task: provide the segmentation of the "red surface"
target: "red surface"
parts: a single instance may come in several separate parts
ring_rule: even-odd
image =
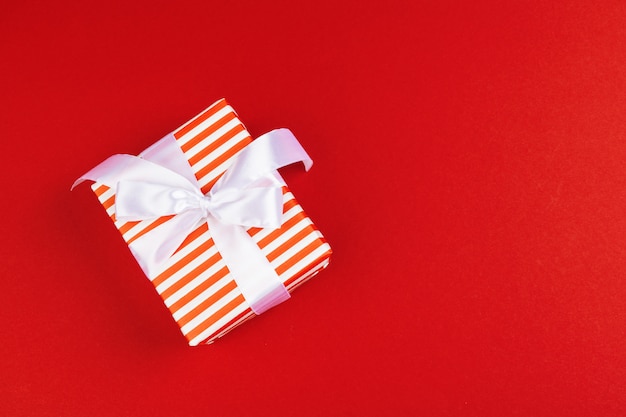
[[[0,4],[0,116],[3,205],[1,272],[0,416],[279,416],[417,415],[432,416],[626,416],[626,9],[623,2],[331,2],[204,2],[48,2],[8,0]],[[294,293],[294,298],[241,327],[211,346],[190,349],[87,186],[69,193],[73,180],[112,153],[138,152],[222,96],[229,100],[254,136],[281,125],[292,129],[316,162],[310,174],[293,168],[284,172],[292,190],[335,249],[330,268]]]

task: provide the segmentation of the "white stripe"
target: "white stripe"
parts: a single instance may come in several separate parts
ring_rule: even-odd
[[[213,115],[177,139],[181,147],[188,142],[197,136],[205,130],[210,127],[222,118],[233,112],[233,109],[227,105],[222,109],[217,112]],[[213,106],[211,106],[197,116],[192,119],[187,123],[175,131],[173,132],[175,133],[179,131],[189,124],[194,122],[196,119],[206,112],[210,110]],[[200,143],[210,143],[204,140]]]
[[[320,236],[318,232],[313,231],[292,246],[271,262],[272,266],[276,269],[281,265],[297,254],[309,244],[317,240]]]
[[[303,218],[290,228],[284,231],[275,239],[265,246],[262,250],[266,257],[281,245],[312,224],[308,216]]]
[[[229,322],[233,318],[242,313],[249,307],[244,303],[239,305],[191,341],[189,344],[193,346],[205,340],[207,345],[211,343],[229,332],[254,316],[252,312],[249,313],[217,334],[211,333],[218,330],[225,324]],[[317,265],[313,267],[310,271],[294,282],[287,289],[291,292],[304,283],[316,275],[322,270],[327,267],[329,263],[329,259],[325,258]],[[286,281],[299,272],[296,266],[287,271],[280,278]],[[317,250],[312,253],[317,257],[321,256],[330,249],[329,245],[325,244]],[[291,272],[295,269],[295,273]]]
[[[203,231],[197,238],[190,242],[185,246],[181,248],[170,257],[167,262],[164,266],[163,271],[165,271],[186,256],[203,244],[211,237],[209,231]],[[196,232],[197,228],[189,234],[191,235]],[[198,228],[205,227],[207,225],[202,225]]]
[[[212,265],[201,273],[195,278],[186,284],[165,300],[165,304],[169,307],[192,291],[197,287],[208,280],[225,266],[224,261],[220,260]],[[195,298],[200,297],[203,292],[190,301],[178,310],[175,314],[175,318],[182,317],[188,311],[199,303],[194,303]],[[204,291],[214,292],[214,286],[218,285],[220,289],[225,284],[221,283],[221,279]],[[227,279],[226,283],[233,279]]]
[[[213,244],[207,251],[203,252],[184,266],[179,270],[156,287],[157,292],[160,294],[162,293],[196,268],[218,252]]]
[[[212,296],[218,291],[225,286],[229,284],[233,281],[231,276],[228,273],[225,277],[219,280],[214,284],[199,294],[182,307],[173,313],[172,315],[176,321],[183,317],[187,314],[192,310]],[[236,291],[240,293],[242,292]]]
[[[237,297],[241,295],[241,292],[236,288],[232,291],[231,291],[214,304],[212,305],[195,317],[188,323],[181,327],[183,334],[187,334],[215,313]]]
[[[146,220],[142,221],[135,225],[124,233],[121,233],[124,240],[127,242],[135,236],[141,232],[147,227],[149,227],[152,223],[158,219],[152,220]],[[104,206],[104,204],[110,197],[115,195],[114,188],[110,188],[99,196],[97,196],[101,204]],[[107,214],[111,217],[115,214],[115,203],[106,209]],[[128,222],[126,221],[120,221],[116,220],[114,223],[118,230]],[[91,188],[95,191],[101,184],[94,181]]]
[[[201,234],[181,248],[171,256],[166,265],[165,270],[172,266],[188,255],[199,247],[207,242],[211,237],[211,236],[206,227],[206,224],[201,224],[200,226],[191,232],[188,236],[194,233],[200,228],[206,228]]]
[[[280,277],[283,282],[287,281],[321,257],[330,250],[329,244],[323,244],[283,273]],[[298,282],[309,278],[314,274],[328,265],[330,259],[326,258],[319,264],[311,269],[311,271],[296,281],[290,286],[290,290],[294,289],[298,286]]]
[[[227,142],[215,150],[193,165],[194,172],[198,173],[217,159],[230,151],[234,147],[241,142],[246,140],[249,136],[246,131],[242,131]],[[201,188],[219,176],[229,168],[233,161],[233,158],[239,154],[243,148],[242,148],[219,165],[203,175],[199,180]]]
[[[98,197],[99,200],[102,205],[110,198],[115,194],[113,189],[111,187],[99,196]],[[115,212],[115,204],[112,204],[106,211],[110,218]],[[94,182],[91,187],[94,191],[94,193],[97,188],[101,186],[101,184],[97,183]]]
[[[283,194],[283,206],[292,200],[295,200],[295,196],[289,191],[288,191]],[[299,205],[296,200],[295,205],[297,207],[299,207]],[[293,206],[292,209],[294,208]]]
[[[124,233],[120,232],[126,243],[140,233],[158,219],[152,220],[145,220],[141,221],[128,230]],[[102,205],[112,196],[114,195],[113,189],[109,188],[109,189],[98,197],[98,198]],[[106,208],[107,214],[111,217],[115,212],[115,204],[112,204],[107,210]],[[128,221],[120,221],[116,220],[114,223],[118,230],[125,225]],[[95,190],[101,184],[97,183],[94,183],[91,188]]]
[[[291,200],[295,199],[295,196],[289,191],[288,191],[283,194],[283,204],[284,204]]]
[[[212,334],[212,331],[217,331],[224,325],[221,323],[227,323],[233,318],[242,313],[248,308],[247,304],[243,303],[231,311],[226,315],[195,338],[189,343],[192,345],[199,343],[205,340],[207,345],[226,334],[246,321],[254,317],[254,313],[250,312],[217,334]],[[294,290],[316,275],[322,270],[327,267],[329,263],[329,259],[325,258],[319,264],[315,266],[307,273],[292,283],[288,288],[291,293]],[[313,252],[315,254],[320,256],[330,249],[329,245],[325,244],[320,249]],[[286,281],[300,271],[298,270],[293,274],[286,276],[291,272],[290,268],[281,278]]]
[[[206,341],[206,344],[210,344],[215,340],[221,337],[236,327],[242,324],[246,321],[254,317],[256,315],[251,311],[229,326],[224,329],[218,334],[210,335],[211,338]],[[240,309],[234,309],[233,312],[237,312],[237,315],[242,314],[237,311]],[[243,311],[246,311],[242,308],[246,306],[241,306]],[[223,320],[227,322],[231,320]],[[227,317],[230,318],[231,314]],[[209,337],[209,336],[206,336],[205,339]],[[218,329],[222,327],[221,325]],[[214,327],[216,326],[211,326]]]
[[[217,337],[214,333],[235,317],[240,314],[244,312],[248,307],[246,303],[243,303],[238,306],[229,312],[204,331],[194,338],[190,343],[191,345],[199,343],[206,339],[210,337],[212,341]],[[220,336],[233,328],[234,327],[230,327],[225,331],[220,333]],[[248,317],[244,317],[243,321]],[[239,320],[238,323],[242,323]]]
[[[158,220],[158,218],[153,220],[145,220],[141,221],[128,230],[124,233],[122,235],[125,241],[128,242],[137,235],[147,228],[153,223]],[[128,222],[124,221],[116,221],[115,224],[118,229]]]
[[[188,160],[200,152],[207,148],[207,144],[211,144],[216,141],[223,137],[227,132],[236,127],[242,125],[237,118],[234,118],[203,139],[197,144],[184,152]]]
[[[197,173],[220,157],[224,154],[228,153],[234,147],[241,142],[249,139],[249,135],[247,131],[244,130],[234,135],[224,143],[216,148],[210,153],[206,155],[192,166],[193,170]],[[217,176],[218,175],[225,171],[227,167],[225,167],[222,171],[218,172]],[[188,152],[184,154],[189,157],[187,158],[192,159],[188,156]]]

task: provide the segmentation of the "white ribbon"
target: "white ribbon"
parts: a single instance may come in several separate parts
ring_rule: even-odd
[[[282,188],[285,184],[276,169],[297,162],[303,162],[307,172],[313,164],[311,159],[292,133],[287,129],[276,129],[260,137],[244,148],[235,158],[232,164],[207,194],[203,194],[184,155],[171,134],[167,136],[137,157],[123,154],[113,155],[78,179],[71,188],[86,180],[93,180],[115,189],[115,215],[118,220],[127,221],[147,220],[169,215],[174,217],[133,241],[129,246],[147,276],[153,278],[163,270],[164,265],[189,234],[203,222],[207,222],[213,241],[247,302],[255,313],[259,314],[287,299],[289,295],[274,269],[256,244],[246,232],[245,227],[280,228],[282,221],[283,203]]]

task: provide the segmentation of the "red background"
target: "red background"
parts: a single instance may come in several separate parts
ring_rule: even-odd
[[[44,2],[8,0],[0,4],[0,113],[2,188],[0,414],[10,416],[278,416],[421,415],[428,416],[626,416],[626,7],[623,2],[423,1],[210,2]],[[296,291],[292,299],[238,328],[210,347],[190,348],[88,187],[68,191],[73,180],[113,153],[138,153],[222,96],[228,98],[254,137],[276,127],[291,127],[316,162],[308,175],[299,168],[283,171],[293,191],[335,250],[330,268]]]

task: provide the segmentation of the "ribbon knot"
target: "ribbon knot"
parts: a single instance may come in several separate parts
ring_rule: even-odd
[[[179,154],[175,171],[142,158],[129,155],[114,155],[77,180],[72,187],[87,179],[97,181],[115,189],[115,212],[117,220],[124,221],[150,220],[169,215],[175,216],[129,244],[130,248],[146,275],[152,279],[162,271],[167,262],[189,234],[203,222],[207,223],[213,241],[251,309],[258,314],[289,298],[289,294],[267,259],[243,227],[279,228],[282,221],[282,188],[285,184],[276,169],[297,162],[303,162],[307,171],[313,162],[288,129],[277,129],[260,137],[247,146],[235,157],[233,162],[208,193],[204,196],[185,158],[172,135],[167,136],[169,150]]]
[[[173,211],[177,214],[183,213],[188,210],[200,210],[202,213],[202,218],[206,219],[210,215],[216,206],[212,203],[212,196],[210,193],[203,195],[200,193],[193,193],[184,189],[174,189],[170,191],[170,197],[174,202],[174,207]],[[119,215],[120,212],[118,208],[115,212]],[[120,187],[118,183],[118,192]]]
[[[209,215],[211,215],[214,206],[212,203],[210,194],[202,197],[199,200],[199,204],[201,209],[203,213],[203,218],[207,219]]]

